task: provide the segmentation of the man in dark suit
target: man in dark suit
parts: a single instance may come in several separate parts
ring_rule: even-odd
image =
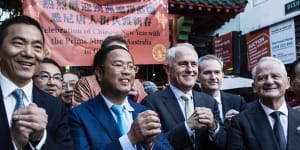
[[[236,95],[231,94],[220,90],[224,76],[223,67],[223,61],[215,55],[209,55],[211,54],[200,57],[198,61],[199,75],[198,79],[201,85],[201,91],[213,97],[218,103],[218,108],[220,113],[220,117],[222,121],[227,127],[230,125],[230,121],[232,117],[240,112],[246,108],[246,103],[243,97]]]
[[[1,66],[0,79],[0,118],[1,122],[0,127],[0,148],[9,150],[12,149],[72,149],[73,145],[70,134],[66,116],[66,110],[62,101],[53,97],[37,88],[33,83],[32,78],[38,67],[44,57],[44,36],[40,25],[32,18],[25,16],[18,16],[5,20],[0,27],[0,62]]]
[[[198,75],[198,56],[192,45],[187,43],[182,43],[170,48],[167,52],[164,68],[169,78],[170,86],[164,90],[148,95],[141,103],[150,107],[158,113],[161,121],[163,131],[165,132],[169,141],[174,148],[180,150],[186,150],[195,149],[200,150],[209,149],[213,150],[218,148],[222,149],[226,143],[226,133],[221,125],[219,125],[219,113],[216,101],[208,95],[192,90]]]
[[[151,149],[156,150],[164,150],[173,149],[161,131],[161,126],[160,121],[156,113],[139,104],[135,103],[127,97],[135,79],[135,74],[137,69],[134,63],[131,55],[127,49],[118,45],[112,45],[100,49],[95,56],[95,62],[97,62],[97,67],[96,72],[101,88],[101,92],[94,98],[70,110],[69,115],[69,120],[71,128],[71,131],[75,145],[75,149],[81,150],[84,149],[109,149],[113,150],[126,149],[134,149],[141,150],[142,147],[147,150]],[[114,107],[122,107],[121,112],[115,112]],[[123,119],[119,118],[120,114],[124,115]]]
[[[232,118],[231,127],[228,133],[228,141],[227,150],[239,150],[243,149],[250,150],[294,150],[299,149],[300,143],[300,112],[288,107],[285,100],[285,93],[289,86],[289,79],[284,64],[279,59],[270,57],[263,57],[252,71],[254,82],[252,85],[259,98],[258,100],[251,103],[247,106],[247,109]]]

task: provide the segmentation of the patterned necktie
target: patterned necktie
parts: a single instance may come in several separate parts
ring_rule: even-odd
[[[12,93],[16,100],[16,104],[14,110],[14,111],[20,108],[21,108],[25,107],[24,100],[23,102],[24,93],[22,89],[17,89]]]
[[[280,119],[280,113],[282,112],[276,111],[275,111],[270,114],[274,119],[275,121],[273,129],[275,135],[277,140],[280,147],[280,150],[285,150],[286,148],[286,144],[284,132]]]
[[[185,102],[185,109],[186,119],[188,119],[192,114],[194,110],[191,98],[189,95],[184,94],[184,95],[181,96],[181,97]]]
[[[125,133],[125,121],[124,112],[123,112],[125,108],[123,105],[113,105],[111,108],[112,110],[115,114],[117,118],[117,124],[121,133],[121,135],[124,135]]]

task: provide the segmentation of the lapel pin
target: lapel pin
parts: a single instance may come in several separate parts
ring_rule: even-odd
[[[299,125],[296,129],[296,133],[299,134],[300,134],[300,127]]]

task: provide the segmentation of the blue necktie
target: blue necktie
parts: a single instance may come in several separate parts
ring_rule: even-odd
[[[284,132],[283,128],[281,124],[280,117],[280,113],[282,112],[276,111],[275,111],[271,113],[271,115],[274,119],[275,121],[273,129],[275,135],[277,140],[280,147],[280,150],[284,150],[286,149],[286,145]]]
[[[111,108],[114,113],[116,114],[117,120],[117,124],[121,133],[121,135],[124,135],[125,133],[125,123],[124,112],[123,112],[125,108],[123,105],[119,106],[120,105],[113,105]]]
[[[23,90],[21,89],[17,89],[12,93],[13,95],[16,99],[16,104],[14,110],[14,111],[20,108],[23,108],[25,105],[23,100],[24,94]]]

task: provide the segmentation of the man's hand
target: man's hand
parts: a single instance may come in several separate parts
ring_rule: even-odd
[[[31,131],[29,137],[30,141],[35,142],[39,142],[43,136],[45,130],[48,122],[48,117],[45,110],[44,109],[37,106],[36,104],[32,103],[27,106],[23,108],[16,110],[13,114],[13,121],[16,122],[17,122],[18,126],[22,127],[22,129],[28,131],[26,130]]]
[[[137,115],[137,117],[133,122],[131,126],[131,128],[127,135],[132,144],[135,145],[139,143],[142,143],[145,147],[146,149],[150,149],[155,139],[161,132],[161,127],[160,120],[156,112],[149,110],[146,111],[141,113]]]
[[[23,122],[21,121],[13,121],[12,124],[12,128],[10,129],[11,133],[11,136],[17,148],[17,149],[21,149],[28,143],[30,134],[33,132],[32,130],[26,127],[22,126],[20,122]]]
[[[215,121],[214,116],[211,110],[211,109],[204,107],[197,107],[196,106],[195,111],[193,114],[196,121],[197,120],[201,125],[202,123],[202,128],[204,124],[205,127],[207,127],[211,130],[213,130],[217,128],[216,122]]]
[[[239,112],[239,111],[232,109],[231,109],[225,113],[224,123],[226,127],[227,125],[229,127],[231,125],[231,121],[232,117],[240,113]]]

